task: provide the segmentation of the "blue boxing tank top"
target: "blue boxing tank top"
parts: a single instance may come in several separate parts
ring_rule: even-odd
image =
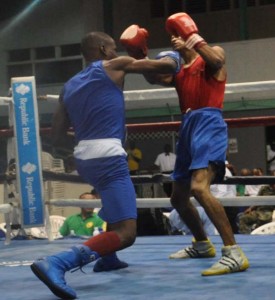
[[[75,137],[77,142],[85,140],[115,138],[121,140],[123,144],[125,136],[125,108],[123,92],[109,77],[106,73],[103,66],[103,62],[101,60],[92,63],[83,70],[70,79],[64,86],[63,93],[63,99],[70,119],[75,132]]]

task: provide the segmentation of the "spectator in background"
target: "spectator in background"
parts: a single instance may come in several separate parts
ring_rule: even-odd
[[[213,195],[217,198],[221,198],[236,197],[237,193],[236,189],[236,185],[222,184],[214,184],[210,186],[210,189]],[[226,213],[233,231],[234,233],[238,233],[238,228],[236,220],[237,216],[239,212],[239,208],[237,207],[229,206],[231,207],[224,207]],[[230,169],[228,168],[232,166],[233,165],[230,165],[227,160],[225,163],[226,168],[225,169],[225,177],[232,177],[233,175]]]
[[[129,168],[130,175],[136,175],[140,169],[140,163],[142,159],[142,154],[141,150],[136,147],[136,145],[135,141],[131,140],[128,143],[129,146],[126,151],[127,153],[128,168]],[[139,185],[134,185],[135,192],[137,197],[142,197],[142,187]]]
[[[173,172],[175,164],[176,159],[176,155],[172,152],[171,151],[171,145],[169,144],[165,144],[164,147],[164,152],[160,153],[157,157],[154,163],[155,167],[158,168],[161,173],[166,174],[170,174]],[[164,182],[163,185],[163,189],[167,196],[170,197],[172,193],[172,182]]]
[[[76,235],[77,236],[92,236],[94,232],[95,228],[100,228],[104,231],[106,231],[106,223],[94,212],[94,208],[81,208],[81,212],[79,214],[75,214],[68,217],[65,220],[59,231],[62,236]],[[79,196],[79,199],[85,199],[89,200],[94,199],[98,199],[97,195],[94,191],[93,193],[85,192]]]
[[[267,145],[267,156],[268,170],[270,173],[275,170],[275,140],[271,142],[270,145]]]
[[[245,185],[243,184],[238,184],[236,188],[237,188],[237,196],[245,196]],[[242,170],[241,168],[240,176],[251,176],[251,170],[247,168],[243,168]]]
[[[139,171],[140,167],[140,163],[142,159],[142,154],[141,150],[136,147],[135,141],[131,140],[133,141],[129,141],[129,148],[126,150],[127,154],[128,164],[129,170],[131,175],[134,175]]]
[[[236,191],[236,187],[235,185],[223,184],[212,184],[210,187],[210,189],[213,194],[216,198],[231,197],[235,197],[237,192]],[[225,177],[232,177],[233,175],[229,168],[227,166],[228,162],[226,160],[225,164],[226,168],[225,169]]]
[[[69,157],[68,155],[65,161],[65,165],[66,173],[68,173],[72,175],[78,175],[77,169],[76,168],[75,159],[73,155],[69,155]]]
[[[243,234],[249,234],[256,228],[272,221],[272,217],[273,211],[275,208],[275,206],[252,206],[247,209],[241,214],[239,216],[239,232]],[[275,184],[272,184],[268,185],[263,185],[260,189],[258,193],[258,196],[270,196],[275,195]],[[275,176],[275,170],[271,172],[271,176]]]
[[[236,185],[220,184],[212,184],[210,187],[211,192],[216,198],[235,197],[236,195]],[[181,219],[179,215],[174,208],[169,216],[169,219],[172,232],[176,230],[183,233],[185,235],[192,234],[190,230],[187,226]],[[206,214],[202,207],[198,206],[197,209],[203,224],[203,226],[207,234],[210,235],[218,234],[217,230]],[[238,213],[238,209],[233,207],[225,207],[225,210],[229,219],[232,228],[235,234],[238,232],[238,229],[236,221],[236,217]],[[226,161],[226,168],[225,177],[232,177],[232,173],[228,167],[228,161]]]
[[[245,195],[250,196],[257,196],[260,190],[263,185],[246,185],[245,188]],[[252,169],[252,176],[263,176],[263,171],[260,167]]]
[[[182,233],[184,235],[192,235],[192,233],[188,227],[183,221],[180,217],[178,213],[174,208],[169,215],[169,220],[171,228],[171,233],[178,232]],[[218,234],[216,229],[212,222],[211,222],[209,218],[202,207],[200,206],[199,206],[195,208],[197,209],[201,219],[204,229],[208,236]]]

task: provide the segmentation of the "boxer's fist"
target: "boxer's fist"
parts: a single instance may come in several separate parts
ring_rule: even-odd
[[[198,33],[198,29],[195,23],[191,17],[188,14],[184,13],[178,13],[171,15],[166,21],[166,25],[165,23],[166,30],[169,34],[177,37],[179,36],[186,42],[184,46],[188,49],[196,48],[206,44],[206,43],[202,37],[197,34]]]
[[[165,26],[167,31],[170,35],[179,36],[183,38],[186,41],[188,37],[194,33],[198,33],[198,29],[195,23],[191,17],[188,14],[184,13],[178,13],[171,15],[166,21],[166,22]]]
[[[149,35],[146,29],[142,28],[141,28],[137,25],[131,25],[123,32],[120,38],[120,42],[124,47],[129,55],[137,59],[142,59],[146,57],[148,52],[147,44],[147,40]]]
[[[175,73],[178,73],[180,71],[181,63],[181,57],[179,53],[180,52],[174,51],[163,51],[159,53],[155,58],[156,59],[161,59],[167,57],[168,57],[173,60],[175,61],[177,67],[176,68]]]

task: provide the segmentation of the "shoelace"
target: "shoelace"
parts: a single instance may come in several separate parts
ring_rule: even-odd
[[[92,262],[95,261],[95,256],[93,255],[90,256],[90,260],[89,262],[84,264],[82,261],[82,264],[79,264],[81,265],[71,270],[70,269],[70,273],[73,273],[79,270],[79,268],[81,272],[85,274],[87,274],[87,273],[83,271],[83,267],[88,265]]]

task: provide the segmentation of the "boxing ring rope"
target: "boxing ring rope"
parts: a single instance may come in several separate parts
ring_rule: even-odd
[[[140,107],[140,102],[148,108],[148,103],[155,100],[160,104],[159,100],[167,101],[174,97],[177,103],[177,96],[174,88],[166,88],[164,89],[156,89],[132,91],[124,92],[126,104],[131,103],[136,107]],[[275,81],[256,82],[231,84],[226,84],[226,97],[230,97],[233,95],[241,95],[245,93],[268,91],[275,91]],[[242,197],[219,198],[220,202],[225,206],[239,206],[262,205],[275,205],[275,196],[244,196]],[[157,122],[153,123],[133,124],[127,124],[128,133],[152,132],[163,131],[178,131],[181,122]],[[266,126],[275,125],[275,116],[262,116],[258,117],[249,117],[224,119],[229,127],[243,127]],[[101,200],[61,199],[49,199],[44,202],[45,206],[50,205],[63,207],[67,206],[78,207],[101,207]],[[245,177],[239,176],[234,176],[229,178],[225,178],[221,184],[275,184],[275,177],[271,176],[249,176]],[[60,181],[76,183],[85,183],[80,176],[61,173],[57,173],[43,170],[43,181]],[[159,198],[137,198],[137,208],[154,208],[167,207],[171,206],[169,198]],[[167,175],[159,174],[153,175],[139,175],[131,177],[134,184],[143,184],[147,183],[154,184],[159,184],[164,182],[171,181]],[[12,203],[0,205],[0,213],[5,213],[5,215],[9,215],[12,209]],[[0,137],[12,137],[14,132],[12,128],[0,129]],[[0,174],[0,182],[5,182],[12,179],[16,181],[16,176],[8,174]],[[47,95],[40,98],[52,102],[56,102],[59,95]],[[0,97],[0,105],[7,105],[13,99],[9,97]],[[51,127],[40,128],[40,135],[50,135]],[[196,199],[192,198],[192,201],[197,205]],[[6,243],[9,243],[8,236]]]
[[[233,94],[246,92],[250,92],[267,91],[274,90],[275,80],[271,80],[267,81],[244,82],[240,83],[227,83],[226,85],[225,94]],[[149,90],[150,92],[150,99],[154,98],[156,99],[167,98],[171,97],[171,94],[177,97],[176,92],[174,88],[158,88],[156,89],[147,89],[141,90],[125,91],[124,93],[126,102],[133,99],[148,99]],[[58,100],[59,95],[48,94],[47,97],[48,100],[54,100],[52,101]]]
[[[270,184],[275,184],[275,176],[233,176],[231,177],[225,177],[223,181],[219,184],[226,184],[230,185],[239,184],[249,185]],[[86,182],[78,175],[57,172],[45,170],[43,170],[43,179],[50,181],[61,181],[75,183],[80,183],[85,184]],[[148,183],[155,184],[167,182],[171,182],[169,175],[161,174],[147,175],[132,175],[131,177],[133,184],[143,184]],[[0,182],[3,182],[7,180],[16,180],[16,176],[9,174],[0,174]]]
[[[128,124],[126,125],[128,133],[151,132],[155,132],[163,130],[168,131],[178,131],[180,125],[180,121],[174,121],[172,122],[163,122],[145,123],[139,124],[141,123]],[[258,117],[252,117],[230,118],[226,118],[225,121],[230,128],[252,127],[265,126],[271,126],[275,125],[275,116],[260,116]],[[9,128],[0,129],[0,137],[13,137],[13,129]],[[51,127],[44,127],[40,129],[40,135],[50,135],[51,131]],[[71,128],[69,131],[72,132]]]
[[[273,206],[275,205],[275,196],[239,196],[237,197],[219,198],[219,200],[223,206],[228,207],[233,206],[244,207],[253,205],[254,206],[260,205]],[[51,199],[47,201],[44,204],[65,207],[67,206],[89,208],[101,208],[101,203],[100,199],[87,200],[73,199]],[[137,198],[137,208],[156,208],[171,207],[170,198]],[[193,198],[190,198],[195,205],[199,205],[197,201]]]
[[[220,198],[219,200],[224,206],[238,206],[261,205],[275,205],[275,196],[239,196],[235,197]],[[227,177],[219,184],[248,184],[252,185],[265,184],[275,184],[275,176],[233,176],[231,177]],[[101,207],[101,203],[100,200],[91,200],[93,201],[76,199],[50,199],[45,202],[45,204],[57,206],[88,207]],[[159,184],[165,182],[172,182],[168,175],[157,174],[155,175],[141,175],[131,176],[133,184]],[[43,171],[43,176],[44,180],[58,181],[62,181],[74,183],[85,183],[80,176],[54,172],[50,171]],[[137,198],[137,208],[149,208],[170,207],[170,198]],[[9,174],[9,180],[16,179],[15,174],[13,177]],[[1,175],[1,179],[4,181],[5,175]],[[197,201],[193,198],[194,204]]]
[[[238,207],[254,205],[268,205],[272,206],[275,205],[275,196],[237,196],[233,197],[219,198],[219,201],[225,206],[240,206]],[[225,177],[223,181],[219,184],[247,184],[251,185],[266,184],[275,184],[275,176],[233,176],[231,177]],[[96,200],[64,199],[49,199],[45,204],[63,207],[65,206],[82,207],[101,207],[101,200]],[[130,176],[134,185],[145,184],[159,184],[172,181],[168,175],[160,174],[153,175],[136,175]],[[137,198],[137,208],[152,208],[171,207],[170,198],[163,197],[159,198],[155,197],[156,198]],[[75,182],[84,183],[80,176],[59,173],[55,173],[50,171],[43,171],[43,175],[44,179],[71,182]],[[191,198],[192,202],[197,205],[199,205],[197,201],[193,198]]]

